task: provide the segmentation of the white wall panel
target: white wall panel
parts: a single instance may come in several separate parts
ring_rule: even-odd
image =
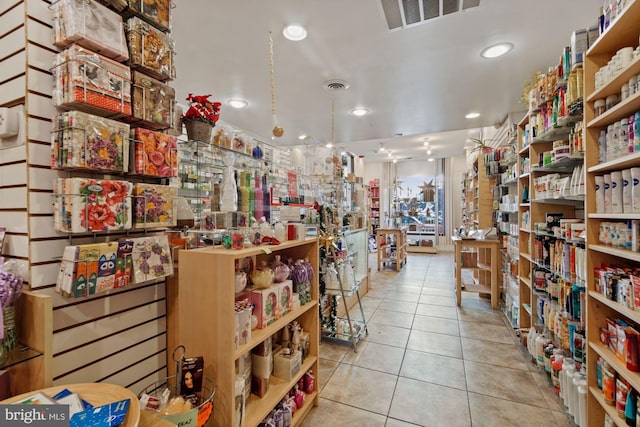
[[[4,58],[13,53],[19,50],[24,47],[25,43],[25,27],[21,27],[8,34],[0,40],[0,58]],[[4,30],[0,30],[1,33]]]
[[[167,360],[167,351],[163,351],[133,365],[129,368],[117,373],[114,375],[104,379],[104,381],[109,383],[126,385],[139,378],[147,375],[147,373],[155,371],[162,366],[166,366]]]
[[[43,46],[50,47],[57,50],[52,44],[54,38],[53,29],[49,27],[31,19],[28,19],[26,23],[27,27],[27,34],[28,40],[39,44]]]
[[[32,44],[27,44],[28,62],[29,65],[46,71],[50,71],[55,59],[56,54],[48,50],[36,45]]]
[[[125,331],[132,327],[153,319],[164,316],[166,313],[165,301],[159,301],[116,315],[89,323],[54,334],[53,345],[53,351],[54,355],[67,349],[76,347],[110,334],[120,331]]]
[[[32,263],[40,263],[50,261],[54,259],[59,259],[63,252],[65,247],[69,244],[69,239],[65,238],[64,239],[36,241],[32,241],[30,247],[30,258]],[[93,237],[85,237],[81,238],[73,238],[73,244],[85,244],[93,242]]]
[[[52,13],[49,7],[49,3],[42,0],[26,0],[26,10],[28,15],[48,24],[48,25],[52,25]]]
[[[15,146],[1,150],[0,151],[0,166],[4,165],[3,164],[26,160],[26,147],[23,145]],[[0,181],[0,186],[4,185]],[[26,184],[26,181],[23,182]]]
[[[33,167],[29,167],[29,185],[30,189],[51,190],[53,189],[53,183],[56,178],[58,178],[58,171],[54,171],[50,169],[37,168]]]
[[[5,81],[10,79],[23,73],[26,60],[26,50],[25,50],[12,56],[8,58],[1,62],[0,71],[0,81]]]
[[[137,289],[133,285],[123,292],[113,293],[107,298],[89,299],[81,305],[74,305],[54,310],[53,329],[55,331],[65,328],[69,328],[79,323],[85,323],[109,315],[109,313],[122,312],[144,304],[150,301],[160,300],[165,298],[165,289],[164,282],[157,285],[147,286]],[[75,302],[80,301],[77,299],[69,299],[65,302]]]
[[[9,234],[5,236],[3,254],[9,256],[27,258],[29,255],[28,248],[29,250],[29,241],[27,236],[21,235],[11,235]],[[2,220],[4,212],[0,212],[0,218]]]
[[[32,69],[27,70],[28,84],[28,90],[33,91],[47,95],[51,96],[53,91],[53,86],[52,77],[50,73]],[[36,115],[32,110],[33,106],[29,105],[29,115]],[[52,101],[50,98],[47,103],[52,106]],[[43,117],[50,117],[53,115],[47,115]]]
[[[0,85],[0,105],[1,105],[24,98],[26,94],[26,79],[25,75],[20,77],[4,83]],[[0,63],[0,67],[2,67],[2,63]]]
[[[24,3],[19,4],[19,5],[0,17],[0,35],[5,33],[5,31],[11,30],[19,25],[24,23],[25,17],[25,7]],[[2,5],[9,4],[14,4],[18,2],[9,0],[1,1]],[[0,6],[0,9],[8,10],[7,9],[2,6]]]
[[[2,213],[2,220],[1,225],[7,228],[7,232],[18,233],[28,233],[27,221],[28,215],[26,211],[18,212],[6,211]]]
[[[165,322],[151,322],[133,328],[121,334],[114,335],[60,355],[56,357],[53,366],[53,376],[57,377],[63,374],[70,372],[87,363],[94,361],[102,355],[114,353],[141,342],[155,336],[166,332],[166,327]]]
[[[50,167],[51,161],[51,150],[50,145],[46,145],[35,143],[28,143],[28,160],[30,165],[36,165]]]
[[[52,99],[47,97],[29,93],[27,96],[27,103],[29,112],[29,116],[34,116],[52,120],[55,116],[56,112]],[[29,75],[30,77],[32,72],[37,73],[45,75],[36,71],[30,70]],[[31,89],[31,81],[29,81],[29,85]],[[49,82],[49,87],[51,84]],[[50,125],[51,128],[51,122]]]
[[[26,163],[16,163],[18,164],[3,165],[0,169],[0,187],[10,186],[15,185],[22,185],[27,183],[27,170]],[[4,154],[4,150],[0,152]]]
[[[0,189],[0,209],[22,209],[27,208],[27,187],[16,187],[14,188],[8,188]]]
[[[150,371],[152,366],[162,366],[160,361],[166,358],[164,350],[166,349],[166,335],[162,335],[157,337],[99,361],[88,366],[83,367],[55,380],[54,385],[58,384],[58,380],[62,383],[80,383],[93,382],[112,375],[114,376],[108,379],[109,383],[121,385],[125,384],[129,381]],[[127,370],[127,374],[118,373],[117,378],[114,374],[124,367],[131,366],[134,362],[137,364]],[[86,361],[82,360],[77,360],[78,367],[95,359]],[[149,367],[143,368],[148,357],[151,361]],[[53,364],[56,365],[56,357],[54,357]]]
[[[53,201],[53,197],[51,192],[30,192],[28,196],[29,198],[29,212],[33,214],[38,214],[53,213],[52,207]]]
[[[131,383],[126,385],[127,388],[137,395],[148,386],[150,385],[166,379],[168,375],[166,367],[158,371],[138,380],[132,384]]]
[[[0,14],[4,13],[5,12],[12,7],[19,3],[23,3],[23,0],[4,0],[0,2]]]
[[[30,278],[31,276],[30,284],[33,289],[55,284],[59,268],[59,262],[56,262],[48,264],[32,265],[30,269]],[[41,291],[49,295],[53,295],[58,296],[53,288]]]
[[[52,237],[57,238],[63,237],[63,238],[69,235],[66,233],[62,233],[54,231],[53,222],[53,217],[45,216],[47,217],[29,217],[30,231],[30,239],[36,239]]]
[[[51,136],[52,124],[50,121],[42,120],[36,118],[30,117],[28,120],[28,136],[29,140],[36,141],[51,143]]]

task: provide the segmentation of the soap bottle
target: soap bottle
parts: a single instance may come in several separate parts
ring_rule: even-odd
[[[267,175],[265,174],[262,178],[263,203],[264,216],[267,222],[271,221],[270,220],[271,204],[271,197],[270,190],[267,184]]]
[[[264,208],[263,210],[264,202],[264,196],[260,184],[261,180],[260,175],[256,172],[254,179],[255,184],[254,197],[254,206],[255,218],[261,218],[264,214]]]

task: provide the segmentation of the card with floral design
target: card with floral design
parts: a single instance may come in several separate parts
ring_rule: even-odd
[[[67,190],[71,192],[67,197],[71,197],[71,232],[87,232],[130,229],[132,224],[132,204],[131,200],[132,190],[132,184],[126,181],[112,180],[99,180],[88,178],[68,178]]]
[[[135,144],[135,172],[140,174],[164,177],[178,177],[177,143],[177,137],[166,134],[142,128],[136,128],[131,131]]]
[[[172,227],[176,225],[176,212],[174,201],[177,196],[177,188],[168,186],[151,184],[137,183],[134,188],[133,194],[134,214],[134,228]]]
[[[170,247],[168,239],[166,235],[158,235],[132,239],[133,243],[133,253],[132,251],[134,274],[133,279],[135,283],[139,283],[164,277],[169,276],[173,274],[173,265],[171,257]]]

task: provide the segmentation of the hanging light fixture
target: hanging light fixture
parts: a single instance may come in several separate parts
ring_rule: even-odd
[[[284,132],[283,128],[279,126],[277,120],[275,110],[275,90],[274,67],[273,40],[271,35],[271,31],[269,31],[269,49],[270,71],[271,95],[272,107],[272,111],[273,127],[272,132],[273,136],[278,137],[282,137]]]
[[[331,107],[331,140],[326,143],[326,147],[328,148],[332,148],[333,146],[335,130],[335,103],[333,99],[332,98]]]

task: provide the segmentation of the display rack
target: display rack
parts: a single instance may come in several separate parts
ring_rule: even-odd
[[[308,370],[312,370],[317,385],[319,381],[318,350],[319,339],[318,290],[319,248],[317,238],[289,241],[273,246],[234,250],[208,248],[180,251],[180,267],[178,308],[181,318],[178,326],[177,341],[185,346],[191,355],[204,355],[206,375],[213,379],[216,389],[213,425],[219,427],[237,425],[235,406],[235,364],[238,359],[291,322],[296,320],[310,336],[310,346],[308,354],[297,374],[289,381],[271,376],[269,389],[261,399],[251,394],[245,408],[244,426],[257,426]],[[284,315],[263,329],[253,329],[249,343],[234,346],[234,304],[235,262],[250,257],[256,257],[256,263],[269,260],[276,254],[283,254],[298,259],[308,258],[316,273],[311,282],[311,301]],[[304,406],[296,411],[292,425],[299,425],[312,407],[319,405],[318,391],[306,396]]]
[[[380,189],[378,181],[372,181],[368,188],[368,192],[369,214],[370,224],[369,235],[375,235],[377,230],[380,225],[380,206],[381,202],[380,195]]]
[[[640,73],[640,62],[636,56],[630,63],[612,75],[609,80],[596,89],[596,74],[622,47],[637,48],[640,31],[640,1],[632,1],[619,13],[617,18],[585,54],[585,141],[586,149],[585,164],[587,171],[586,185],[587,273],[587,379],[589,391],[587,399],[588,425],[603,425],[606,413],[619,425],[625,425],[624,421],[617,417],[611,406],[605,403],[602,390],[598,388],[598,364],[604,362],[613,368],[617,377],[627,381],[634,390],[640,391],[640,376],[629,368],[629,364],[620,361],[615,352],[601,342],[600,330],[607,327],[607,319],[615,321],[619,318],[637,331],[640,324],[640,312],[624,303],[611,299],[603,294],[594,270],[601,267],[610,266],[637,268],[640,257],[637,252],[613,247],[600,242],[600,227],[602,222],[619,221],[637,222],[640,218],[638,211],[611,213],[599,211],[597,202],[596,177],[620,172],[626,169],[640,167],[640,157],[637,151],[610,159],[612,151],[605,154],[606,158],[602,158],[602,148],[598,142],[601,131],[607,131],[607,127],[640,111],[640,92],[636,91],[606,112],[596,115],[595,101],[620,92],[621,86]]]
[[[399,227],[401,228],[387,229],[378,228],[377,233],[377,268],[379,272],[383,266],[390,264],[395,264],[396,271],[400,271],[407,261],[406,253],[407,239],[407,227]]]
[[[455,236],[453,240],[455,248],[454,260],[456,269],[456,295],[457,305],[461,306],[461,294],[463,290],[467,292],[473,292],[490,295],[491,301],[491,305],[494,310],[498,308],[499,292],[499,276],[500,264],[499,251],[500,241],[496,240],[463,239]],[[463,275],[463,270],[473,270],[472,280],[465,282]]]

